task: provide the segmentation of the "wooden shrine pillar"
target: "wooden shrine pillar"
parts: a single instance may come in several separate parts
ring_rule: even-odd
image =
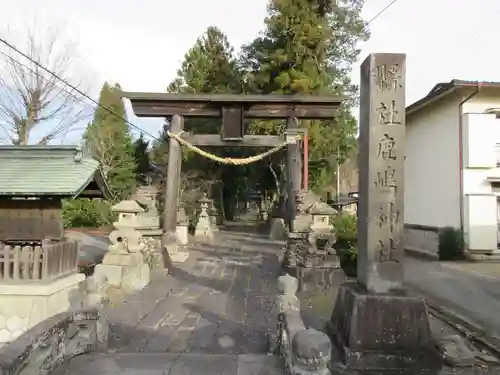
[[[287,217],[289,229],[293,230],[292,225],[296,212],[296,193],[301,189],[302,181],[302,162],[301,157],[300,142],[296,141],[295,143],[292,143],[287,146],[286,155],[287,195]],[[289,117],[287,120],[287,130],[292,136],[296,136],[298,128],[298,122],[296,117]]]
[[[181,146],[176,138],[170,137],[169,138],[168,161],[164,202],[162,248],[163,255],[169,245],[176,246],[176,238],[177,212],[179,196],[180,178],[182,155],[182,151]],[[170,132],[174,134],[178,134],[183,130],[184,122],[184,118],[178,115],[173,115],[171,121]],[[157,261],[155,266],[160,268],[161,261]],[[165,264],[164,259],[162,264]]]

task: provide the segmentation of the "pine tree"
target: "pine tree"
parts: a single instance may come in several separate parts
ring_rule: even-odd
[[[193,47],[185,54],[183,63],[177,73],[177,78],[168,86],[168,91],[174,93],[236,93],[241,92],[241,80],[238,68],[238,63],[234,56],[234,49],[230,44],[226,35],[216,27],[212,26],[207,28],[203,36],[198,39]]]
[[[142,181],[145,174],[149,171],[150,167],[150,163],[149,156],[148,152],[149,142],[145,140],[143,134],[141,133],[139,138],[136,139],[133,143],[134,157],[136,169],[135,168],[136,180],[138,181]]]
[[[219,28],[213,26],[208,28],[189,51],[185,54],[184,61],[177,73],[177,78],[168,86],[168,91],[172,93],[190,93],[194,94],[203,93],[242,93],[242,81],[237,60],[234,55],[234,49],[230,44],[227,37]],[[199,181],[203,180],[212,183],[231,177],[232,193],[236,191],[236,177],[243,173],[242,168],[232,168],[229,174],[227,166],[221,165],[193,153],[183,148],[183,177],[190,176],[196,176]],[[184,125],[185,131],[193,131],[198,134],[219,134],[221,124],[220,120],[202,119],[187,119]],[[168,147],[165,143],[155,143],[153,153],[156,159],[162,159]],[[218,148],[214,151],[221,156],[227,155],[238,156],[236,152],[227,148]],[[230,211],[228,206],[225,211]]]
[[[310,144],[310,159],[326,159],[329,163],[322,163],[320,168],[313,165],[310,169],[312,183],[317,187],[328,184],[334,166],[337,162],[337,150],[342,160],[356,143],[355,137],[357,132],[356,121],[349,112],[357,97],[357,87],[352,84],[348,76],[360,52],[356,47],[357,43],[368,38],[365,24],[360,15],[363,0],[328,1],[324,0],[271,0],[268,7],[268,15],[265,20],[265,29],[261,36],[242,48],[241,65],[245,73],[245,89],[249,92],[265,94],[273,93],[288,94],[333,94],[347,96],[349,99],[336,115],[334,121],[302,121],[300,125],[308,127]],[[255,133],[279,133],[279,122],[252,122],[251,128]]]
[[[86,140],[94,156],[100,163],[106,175],[110,187],[117,199],[125,199],[132,193],[135,187],[135,167],[134,152],[129,128],[125,120],[125,110],[124,105],[121,99],[121,87],[117,84],[110,86],[106,81],[101,90],[99,102],[102,106],[97,108],[94,114],[94,119],[88,126],[85,133]]]

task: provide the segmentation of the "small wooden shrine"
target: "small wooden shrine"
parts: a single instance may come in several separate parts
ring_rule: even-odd
[[[92,158],[90,154],[80,146],[31,146],[0,146],[0,242],[7,243],[38,243],[44,240],[58,241],[64,237],[64,231],[62,213],[62,199],[67,198],[85,197],[110,199],[110,191],[100,167],[99,162]]]

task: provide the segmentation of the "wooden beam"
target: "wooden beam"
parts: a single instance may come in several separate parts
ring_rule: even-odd
[[[122,92],[122,96],[131,100],[144,100],[160,102],[194,103],[192,102],[206,103],[233,104],[240,103],[266,103],[289,104],[337,104],[345,100],[345,97],[333,95],[314,96],[314,95],[303,96],[299,95],[258,95],[236,94],[182,94],[160,93],[126,92]]]
[[[182,136],[183,139],[192,144],[198,146],[206,146],[251,147],[274,147],[285,142],[285,136],[260,135],[245,135],[242,141],[224,141],[220,135],[204,134],[193,135],[187,134]]]
[[[332,118],[336,110],[342,103],[345,98],[337,96],[298,96],[290,95],[286,96],[264,95],[185,95],[154,93],[126,93],[122,95],[130,100],[135,115],[139,117],[169,117],[176,114],[185,117],[222,118],[222,108],[237,104],[241,105],[244,118],[252,119],[283,119],[291,117],[302,119],[327,119]]]

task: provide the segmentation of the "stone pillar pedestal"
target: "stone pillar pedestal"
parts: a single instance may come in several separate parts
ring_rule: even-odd
[[[328,328],[328,333],[337,347],[345,364],[351,369],[363,370],[368,369],[413,369],[419,374],[437,373],[441,366],[441,358],[432,336],[425,301],[421,298],[402,291],[398,293],[380,294],[369,293],[356,282],[340,285],[336,304]]]

